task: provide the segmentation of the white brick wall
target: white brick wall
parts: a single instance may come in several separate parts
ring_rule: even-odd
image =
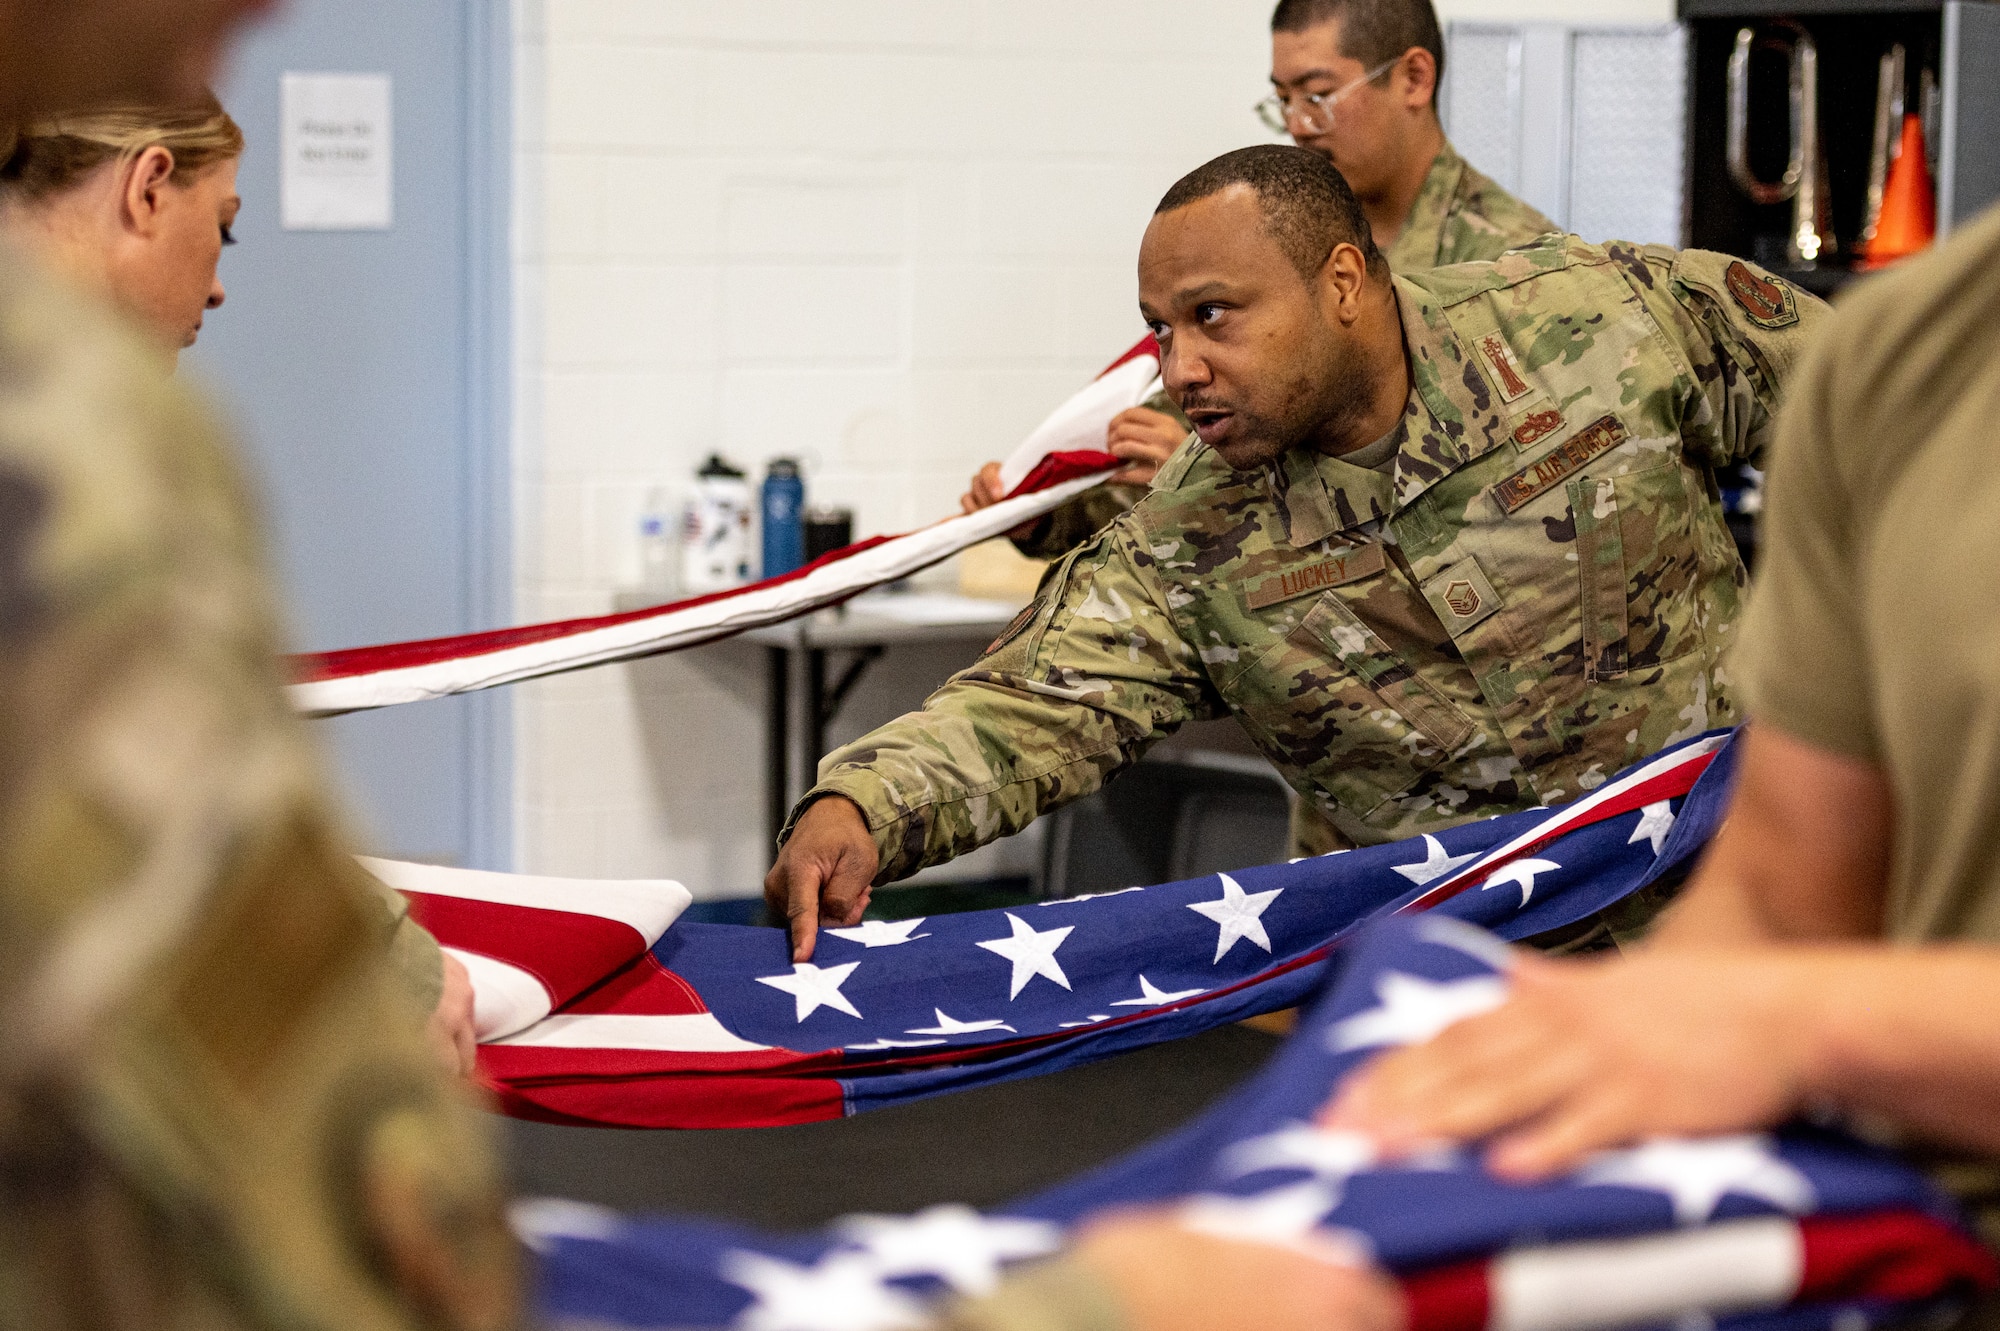
[[[855,507],[860,534],[906,528],[948,512],[973,467],[1008,450],[1045,412],[1139,334],[1131,266],[1150,207],[1173,179],[1216,152],[1268,138],[1248,111],[1266,83],[1266,0],[517,0],[517,614],[524,620],[603,612],[635,572],[630,535],[648,486],[687,477],[712,448],[751,468],[787,451],[807,458],[813,498]],[[675,875],[703,896],[753,894],[762,878],[761,678],[754,650],[737,645],[517,688],[517,864],[530,872]]]

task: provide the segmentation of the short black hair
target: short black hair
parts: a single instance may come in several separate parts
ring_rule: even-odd
[[[1291,145],[1265,144],[1234,150],[1205,163],[1176,182],[1161,199],[1155,215],[1172,211],[1216,194],[1233,185],[1244,184],[1257,193],[1265,228],[1305,279],[1316,276],[1338,243],[1351,243],[1361,250],[1371,273],[1386,273],[1386,261],[1376,246],[1362,208],[1342,174],[1324,155]]]
[[[1347,58],[1359,61],[1367,70],[1396,59],[1415,46],[1429,51],[1435,61],[1437,86],[1442,86],[1445,64],[1445,50],[1440,26],[1432,0],[1279,0],[1271,19],[1272,32],[1297,33],[1337,20],[1340,24],[1340,51]]]

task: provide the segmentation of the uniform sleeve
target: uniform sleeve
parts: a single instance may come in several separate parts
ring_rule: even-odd
[[[442,950],[433,936],[411,917],[406,899],[385,884],[373,882],[387,917],[390,956],[393,969],[403,979],[422,1011],[429,1012],[435,1009],[442,994],[443,974]]]
[[[941,1331],[1123,1331],[1126,1320],[1112,1291],[1078,1264],[1060,1258],[1029,1267],[1009,1277],[993,1294],[974,1300],[962,1300],[946,1306],[938,1324]]]
[[[1688,405],[1681,435],[1689,451],[1713,467],[1744,461],[1760,466],[1771,437],[1777,410],[1795,365],[1831,312],[1823,301],[1740,259],[1713,252],[1655,250],[1638,281],[1664,325],[1679,343],[1696,382],[1696,395]]]
[[[819,782],[795,808],[784,835],[808,803],[827,794],[842,794],[859,806],[876,838],[882,866],[877,882],[892,881],[1022,829],[1043,813],[1093,791],[1185,721],[1218,715],[1220,707],[1193,648],[1181,640],[1164,602],[1137,513],[1120,519],[1050,570],[1035,601],[973,667],[949,680],[923,706],[826,757]]]
[[[1861,606],[1854,506],[1841,462],[1843,432],[1868,416],[1842,389],[1866,375],[1841,373],[1843,364],[1858,369],[1843,349],[1858,330],[1853,312],[1838,319],[1793,380],[1772,447],[1760,533],[1760,566],[1738,641],[1727,662],[1752,720],[1822,748],[1870,761],[1878,756],[1868,679],[1870,672]]]

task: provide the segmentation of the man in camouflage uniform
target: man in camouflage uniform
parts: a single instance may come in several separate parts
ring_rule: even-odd
[[[1411,273],[1449,264],[1490,259],[1556,229],[1553,222],[1463,161],[1445,137],[1435,107],[1444,61],[1442,33],[1431,0],[1280,0],[1273,14],[1272,96],[1257,108],[1271,126],[1285,130],[1298,145],[1323,154],[1342,170],[1368,219],[1372,236],[1394,272]],[[1138,502],[1157,469],[1186,436],[1189,425],[1164,391],[1113,420],[1106,447],[1129,462],[1116,483],[1097,487],[1012,534],[1017,548],[1033,558],[1058,559]],[[1322,854],[1343,843],[1311,803],[1299,802],[1291,814],[1294,854]],[[1002,498],[998,463],[989,463],[975,478],[961,505],[970,511]]]
[[[1554,238],[1495,260],[1391,278],[1339,173],[1314,154],[1275,145],[1226,154],[1177,184],[1149,226],[1139,259],[1142,306],[1163,347],[1165,381],[1199,432],[1159,473],[1147,498],[1052,568],[1037,599],[981,659],[910,714],[831,754],[795,815],[766,891],[809,952],[816,916],[856,917],[869,889],[1018,830],[1045,811],[1093,790],[1186,720],[1233,714],[1292,785],[1353,844],[1371,844],[1580,795],[1664,744],[1737,719],[1722,661],[1745,580],[1709,472],[1761,449],[1785,373],[1824,307],[1754,268],[1721,255]]]
[[[1445,60],[1442,34],[1431,0],[1280,0],[1273,14],[1272,96],[1257,107],[1267,124],[1336,163],[1361,203],[1376,244],[1394,272],[1415,272],[1449,264],[1489,259],[1556,229],[1556,224],[1463,161],[1446,139],[1434,103]],[[1131,463],[1116,483],[1097,487],[1014,534],[1016,547],[1033,558],[1057,559],[1138,502],[1156,469],[1184,439],[1190,427],[1163,392],[1113,421],[1106,446]],[[982,467],[961,502],[968,512],[1001,499],[998,462]]]
[[[500,1183],[480,1115],[426,1047],[423,1017],[437,995],[436,947],[392,910],[347,852],[307,736],[283,698],[275,624],[239,479],[208,418],[172,384],[160,355],[94,304],[10,250],[0,251],[0,1329],[246,1328],[297,1329],[505,1328],[519,1323],[515,1249],[502,1221]],[[205,86],[223,37],[256,0],[0,0],[0,116],[22,117],[111,97],[174,102]]]

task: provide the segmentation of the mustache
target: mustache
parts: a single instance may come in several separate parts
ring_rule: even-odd
[[[1217,400],[1199,396],[1192,396],[1182,400],[1179,404],[1182,414],[1191,415],[1198,411],[1210,411],[1233,412],[1234,408],[1228,404]]]

